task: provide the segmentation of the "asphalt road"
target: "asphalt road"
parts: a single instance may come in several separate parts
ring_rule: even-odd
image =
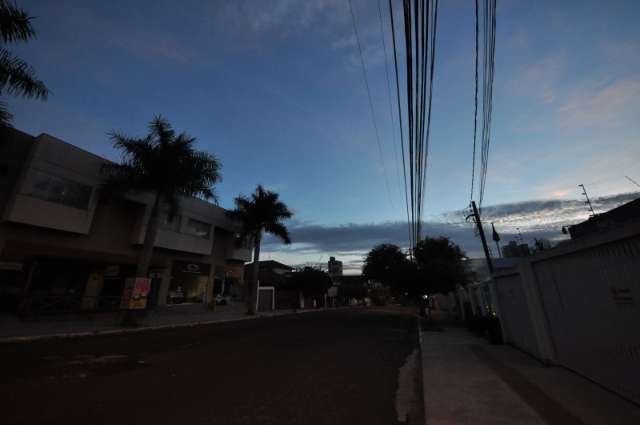
[[[142,333],[15,344],[0,346],[0,415],[3,424],[223,424],[396,424],[394,404],[399,368],[416,345],[415,317],[369,310],[340,310]]]

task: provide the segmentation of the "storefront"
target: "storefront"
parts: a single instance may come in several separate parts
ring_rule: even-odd
[[[17,311],[19,304],[24,292],[24,284],[28,271],[29,266],[22,261],[0,261],[0,311],[5,311],[14,313]]]
[[[193,263],[174,261],[172,269],[172,276],[167,297],[167,304],[192,303],[204,303],[206,300],[207,289],[209,281],[210,265],[202,263]]]

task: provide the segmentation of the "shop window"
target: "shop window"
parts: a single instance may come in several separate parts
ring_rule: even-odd
[[[93,187],[70,180],[39,171],[32,171],[31,185],[27,190],[28,195],[39,199],[60,204],[71,207],[85,210],[88,209]]]
[[[205,239],[209,239],[211,231],[211,224],[200,221],[190,218],[188,218],[185,229],[185,233],[191,235],[197,236]]]

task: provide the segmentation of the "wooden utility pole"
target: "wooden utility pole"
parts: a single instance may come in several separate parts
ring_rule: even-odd
[[[482,225],[479,213],[478,212],[475,201],[472,201],[471,204],[473,212],[474,219],[481,239],[487,263],[490,273],[493,274],[494,270],[493,266],[492,261]]]

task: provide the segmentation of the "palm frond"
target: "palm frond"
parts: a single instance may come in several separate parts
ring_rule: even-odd
[[[174,140],[175,136],[175,132],[170,124],[167,119],[166,119],[160,115],[156,115],[149,125],[149,135],[156,138],[156,142],[160,144],[169,144]]]
[[[139,167],[144,168],[147,163],[153,160],[154,154],[154,147],[151,140],[147,137],[143,138],[130,138],[120,133],[112,132],[108,134],[115,148],[121,151],[122,157],[122,161],[132,167]]]
[[[246,233],[250,233],[259,234],[262,230],[272,234],[282,239],[286,244],[291,243],[291,239],[288,231],[282,221],[293,216],[284,203],[278,201],[279,195],[274,192],[266,190],[262,185],[258,185],[250,197],[240,196],[235,199],[235,209],[229,212],[228,216],[242,224]]]
[[[0,0],[0,37],[4,42],[25,41],[35,36],[35,31],[32,25],[31,21],[33,17],[29,16],[25,10],[19,8],[14,4],[6,0]]]
[[[282,239],[285,244],[291,244],[291,240],[289,232],[287,228],[282,223],[274,222],[276,223],[265,223],[265,230],[270,233]]]
[[[116,182],[124,175],[131,179],[130,190],[157,192],[168,205],[176,204],[181,196],[213,199],[217,204],[217,198],[213,186],[221,180],[219,160],[213,155],[193,149],[195,139],[183,132],[177,136],[167,120],[157,115],[149,124],[149,134],[143,138],[131,138],[115,131],[109,134],[115,148],[122,152],[122,159],[118,167],[105,169],[111,171]]]
[[[280,202],[276,202],[273,209],[274,211],[274,215],[278,217],[280,219],[287,219],[292,218],[293,214],[284,203]]]
[[[130,190],[135,180],[135,171],[126,165],[113,163],[102,163],[101,172],[106,178],[101,185],[101,191],[105,197],[109,198],[118,195],[123,194]]]
[[[43,82],[36,77],[33,69],[25,62],[21,59],[14,56],[5,49],[0,48],[0,92],[5,92],[16,95],[33,98],[46,99],[49,93],[48,89]]]
[[[9,111],[5,102],[0,102],[0,125],[9,126],[11,126],[11,122],[13,118],[13,116]]]

